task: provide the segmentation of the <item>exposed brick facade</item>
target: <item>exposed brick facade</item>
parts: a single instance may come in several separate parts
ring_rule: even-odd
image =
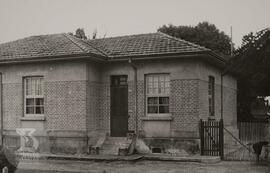
[[[20,127],[20,119],[23,113],[23,97],[22,83],[10,83],[6,84],[3,84],[3,112],[4,122],[3,120],[4,129],[9,130],[14,130],[18,127]]]
[[[138,113],[137,111],[138,115],[138,130],[142,130],[142,117],[144,117],[146,112],[145,107],[145,85],[144,81],[138,81],[137,89],[138,91],[137,90],[138,97],[137,95],[138,101],[137,100],[138,105],[137,103],[138,109],[137,107]]]
[[[198,85],[198,80],[191,80],[183,79],[185,80],[178,79],[180,80],[172,80],[171,83],[171,110],[173,118],[172,125],[172,130],[185,131],[193,131],[197,130],[198,122],[199,118],[198,117]]]
[[[55,82],[45,82],[45,113],[47,121],[47,129],[58,130],[86,130],[86,81],[59,81]]]
[[[88,69],[83,69],[86,65],[82,63],[68,65],[68,62],[65,70],[70,68],[75,68],[73,75],[66,78],[64,74],[61,66],[52,66],[57,73],[53,74],[48,74],[51,68],[46,69],[40,74],[38,70],[34,75],[43,75],[45,80],[44,89],[45,111],[44,132],[50,131],[56,131],[54,135],[63,135],[68,138],[68,133],[56,132],[59,131],[75,131],[79,133],[82,140],[86,141],[86,132],[101,132],[110,133],[110,107],[111,103],[110,94],[110,76],[120,74],[115,72],[118,68],[123,70],[119,73],[128,75],[128,130],[136,130],[135,101],[134,74],[130,65],[116,66],[111,69],[102,71],[95,70],[86,73],[92,73],[92,77],[84,76],[84,71]],[[165,120],[169,123],[170,132],[167,137],[193,137],[198,138],[198,125],[200,119],[208,119],[209,115],[208,98],[208,83],[207,79],[208,75],[215,75],[216,80],[215,87],[215,118],[219,120],[221,111],[220,86],[220,77],[217,69],[213,69],[206,71],[199,75],[201,69],[196,69],[197,66],[192,63],[186,62],[186,65],[171,62],[174,66],[171,68],[163,69],[162,73],[169,73],[171,78],[170,85],[170,110],[171,120]],[[3,84],[3,98],[4,130],[14,130],[21,127],[21,119],[23,116],[23,86],[22,79],[24,75],[18,76],[16,82],[5,81]],[[143,131],[144,121],[143,119],[147,116],[146,111],[145,84],[144,76],[150,73],[160,73],[160,67],[163,62],[159,63],[161,64],[140,65],[141,69],[138,69],[137,94],[137,124],[139,132]],[[233,127],[236,122],[236,87],[234,79],[229,80],[229,83],[226,79],[223,90],[224,94],[223,108],[225,125]],[[96,76],[96,78],[94,73],[104,73],[103,77]],[[31,71],[26,73],[27,76],[31,76]],[[154,66],[159,65],[159,69]],[[96,68],[90,66],[87,68]],[[194,70],[190,70],[191,66]],[[184,136],[182,132],[186,132]],[[24,67],[19,67],[25,70]],[[8,70],[4,75],[8,73]]]
[[[197,79],[175,79],[171,81],[170,108],[170,112],[172,116],[171,130],[174,131],[198,132],[198,123],[200,119],[207,120],[209,116],[208,97],[208,81],[205,81]],[[95,129],[104,130],[110,133],[110,85],[107,83],[98,83],[90,84],[92,89],[90,89],[92,93],[91,99],[90,110],[92,110],[89,117],[94,118],[94,121],[89,121],[88,127],[95,127],[91,129]],[[236,102],[236,89],[224,87],[223,91],[224,93],[224,115],[226,120],[236,114],[236,110],[235,106]],[[146,107],[144,90],[145,85],[144,81],[138,81],[137,86],[137,100],[138,130],[142,130],[142,118],[146,116],[145,107]],[[135,112],[135,99],[134,82],[128,82],[128,105],[129,115],[128,124],[129,130],[135,130],[136,121]],[[215,84],[215,118],[219,120],[221,111],[220,104],[220,85]]]
[[[128,112],[129,116],[128,121],[128,130],[132,130],[130,131],[137,129],[135,128],[136,124],[135,119],[136,121],[135,112],[136,112],[135,109],[135,97],[134,82],[128,82]]]
[[[89,82],[88,80],[87,85],[87,107],[86,105],[87,113],[86,119],[87,129],[88,131],[95,130],[99,129],[100,126],[99,121],[100,110],[101,98],[101,91],[100,89],[102,85],[100,83],[96,82]]]
[[[100,110],[100,114],[98,119],[99,127],[100,130],[104,130],[108,132],[110,131],[110,84],[108,83],[102,83],[101,88],[100,86],[101,92],[101,97]]]

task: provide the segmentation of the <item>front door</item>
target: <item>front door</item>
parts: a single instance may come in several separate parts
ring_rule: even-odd
[[[112,76],[111,79],[111,105],[110,120],[111,136],[116,137],[122,137],[126,136],[128,129],[128,90],[127,79],[127,75],[120,75],[118,76]]]

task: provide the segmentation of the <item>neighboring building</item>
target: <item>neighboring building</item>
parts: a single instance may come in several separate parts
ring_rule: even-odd
[[[81,40],[67,34],[59,34],[29,37],[11,42],[0,44],[0,71],[2,75],[2,91],[1,110],[3,118],[4,140],[5,144],[16,148],[20,147],[16,128],[36,128],[35,135],[39,142],[38,152],[79,153],[85,152],[88,145],[95,144],[98,139],[106,134],[113,137],[124,137],[129,132],[136,132],[148,146],[153,147],[158,143],[168,149],[172,146],[171,141],[175,140],[175,147],[181,149],[183,141],[199,147],[199,119],[221,119],[221,103],[223,103],[223,112],[225,127],[236,133],[236,79],[229,75],[223,76],[223,102],[221,99],[221,78],[225,60],[208,49],[189,42],[160,33],[145,34],[90,40]]]

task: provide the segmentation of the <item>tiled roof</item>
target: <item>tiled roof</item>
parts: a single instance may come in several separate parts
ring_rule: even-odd
[[[104,52],[108,57],[116,58],[126,56],[143,56],[165,54],[170,54],[185,53],[196,52],[209,51],[209,49],[200,46],[168,35],[158,32],[159,33],[154,33],[135,35],[115,37],[99,39],[89,40],[87,42]]]
[[[74,55],[91,53],[101,55],[101,53],[94,48],[90,46],[86,43],[75,37],[71,36],[67,34],[53,34],[49,35],[33,36],[1,44],[0,45],[0,61],[29,58],[54,56],[69,55]]]
[[[144,34],[125,36],[107,38],[90,40],[82,40],[67,34],[53,34],[49,35],[33,36],[11,42],[0,44],[0,61],[18,60],[23,61],[29,58],[36,59],[46,57],[54,57],[68,55],[93,55],[104,59],[109,58],[114,58],[114,59],[127,57],[142,56],[158,55],[179,54],[194,53],[210,51],[209,49],[200,46],[183,40],[172,37],[162,33],[152,33],[148,34]]]

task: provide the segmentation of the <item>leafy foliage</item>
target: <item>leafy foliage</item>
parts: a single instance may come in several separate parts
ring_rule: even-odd
[[[265,90],[264,86],[269,85],[270,79],[269,81],[270,75],[270,58],[269,60],[270,54],[270,29],[265,29],[255,34],[251,33],[248,34],[243,37],[243,42],[241,47],[234,52],[235,56],[230,61],[227,69],[237,74],[242,78],[247,81],[250,86],[257,88],[256,91],[257,94],[270,94],[270,90]]]
[[[15,172],[17,168],[18,163],[18,159],[16,157],[15,153],[7,148],[7,147],[0,146],[0,170],[2,173],[2,169],[5,167],[9,168],[8,169],[8,172],[12,173],[16,173]]]
[[[230,71],[238,75],[238,113],[239,117],[238,118],[247,120],[247,117],[249,120],[251,116],[250,112],[251,104],[257,101],[259,96],[261,97],[270,96],[270,34],[270,28],[262,30],[256,33],[249,33],[243,37],[241,47],[234,52],[234,58],[230,59],[227,67],[227,71]]]
[[[207,48],[211,49],[216,52],[225,55],[230,55],[231,49],[231,41],[229,36],[224,33],[224,32],[219,30],[214,24],[211,24],[207,22],[202,22],[195,26],[196,27],[190,26],[176,26],[169,24],[171,25],[164,25],[157,30],[160,32],[162,32],[175,37],[198,44]]]
[[[74,36],[81,39],[87,39],[87,37],[86,36],[83,28],[79,28],[75,31],[75,35]]]

